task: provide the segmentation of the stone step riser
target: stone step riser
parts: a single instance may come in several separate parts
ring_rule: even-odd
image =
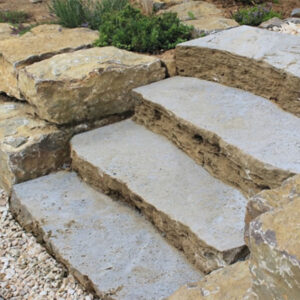
[[[159,230],[175,247],[183,251],[190,262],[194,264],[199,269],[205,273],[208,273],[216,269],[236,261],[244,257],[248,254],[247,247],[243,246],[228,248],[222,251],[209,245],[187,225],[173,218],[171,214],[162,210],[157,206],[137,192],[131,189],[128,183],[106,172],[105,168],[98,167],[80,154],[80,148],[77,144],[80,139],[80,134],[71,143],[71,149],[72,167],[87,183],[100,190],[117,198],[124,200],[142,212]],[[227,193],[228,201],[235,201]],[[134,175],[128,175],[136,177],[140,175],[134,173]],[[205,196],[198,195],[199,200]],[[99,139],[99,145],[101,145],[101,139]],[[183,197],[182,202],[187,201]],[[139,141],[139,136],[135,138]],[[162,203],[166,199],[161,199]],[[101,152],[97,155],[101,156]],[[185,198],[189,198],[187,194]],[[201,205],[198,209],[201,210]]]
[[[300,79],[299,66],[300,56],[297,50],[300,39],[299,37],[280,33],[271,32],[266,30],[253,28],[246,26],[241,26],[240,28],[232,29],[206,38],[184,43],[177,46],[176,51],[176,65],[179,75],[184,76],[194,77],[217,82],[221,84],[242,89],[271,100],[283,109],[300,117]],[[266,43],[265,47],[262,43]]]
[[[246,196],[251,196],[265,189],[275,188],[280,186],[284,180],[295,175],[295,173],[272,167],[267,168],[263,163],[256,159],[245,154],[237,148],[227,143],[218,136],[212,132],[196,127],[189,123],[179,119],[169,113],[162,107],[147,101],[138,93],[133,93],[138,104],[135,108],[135,113],[133,120],[137,123],[143,125],[154,132],[165,136],[211,174],[224,182],[240,189]]]

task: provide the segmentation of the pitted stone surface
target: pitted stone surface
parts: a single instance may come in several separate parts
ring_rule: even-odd
[[[20,71],[19,78],[19,87],[26,100],[36,107],[38,115],[43,119],[59,124],[98,119],[104,116],[124,112],[133,109],[133,102],[129,91],[133,88],[165,78],[165,70],[161,65],[160,60],[152,56],[142,55],[118,49],[114,47],[105,47],[81,50],[76,52],[57,55],[51,58],[27,67]]]
[[[179,75],[191,76],[218,82],[230,86],[241,88],[267,98],[273,100],[284,109],[300,116],[300,43],[300,37],[273,32],[257,28],[246,26],[241,26],[233,29],[223,31],[206,37],[186,42],[178,45],[176,49],[176,61]]]
[[[135,119],[149,128],[165,135],[216,176],[239,187],[247,194],[253,194],[266,187],[275,188],[281,185],[284,180],[300,172],[300,129],[300,119],[280,109],[274,104],[248,92],[195,78],[179,77],[174,77],[163,81],[135,89],[134,93],[135,97],[141,104],[137,106]]]
[[[249,270],[249,264],[248,260],[243,262],[238,262],[232,265],[213,272],[205,277],[197,283],[190,283],[182,287],[167,299],[170,300],[240,300],[255,300],[257,299],[251,290],[252,281],[251,278],[251,274]]]
[[[61,130],[56,127],[36,118],[32,107],[24,103],[9,101],[7,97],[1,96],[0,101],[0,186],[8,192],[13,184],[31,179],[45,174],[59,167],[65,162],[69,155],[68,141],[71,136],[69,132]]]
[[[299,226],[300,214],[300,202],[298,198],[282,207],[265,213],[254,220],[250,224],[250,241],[249,246],[251,251],[250,268],[253,279],[253,291],[258,295],[259,299],[269,300],[278,299],[298,299],[300,294],[300,230]]]
[[[75,173],[59,172],[14,186],[11,202],[11,209],[21,224],[27,229],[36,233],[40,239],[45,241],[47,247],[55,256],[59,260],[64,263],[79,281],[88,289],[93,289],[103,299],[145,299],[150,300],[162,299],[169,295],[182,285],[190,281],[200,280],[202,275],[192,267],[180,253],[166,242],[147,220],[123,203],[114,201],[105,195],[92,189],[80,180]]]
[[[12,39],[0,41],[0,54],[1,58],[0,63],[0,74],[1,78],[0,85],[0,91],[8,94],[8,95],[22,100],[23,98],[17,86],[17,82],[19,70],[26,66],[63,52],[69,52],[88,47],[98,38],[98,32],[85,28],[66,29],[58,25],[41,25],[20,37]]]
[[[122,195],[131,203],[138,207],[166,236],[175,246],[183,250],[191,261],[197,265],[202,271],[208,272],[233,261],[240,256],[244,245],[243,237],[245,208],[247,201],[239,191],[224,184],[210,175],[182,152],[163,137],[155,134],[129,120],[125,121],[75,136],[71,141],[71,154],[73,161],[73,166],[86,181],[108,192],[116,192]]]

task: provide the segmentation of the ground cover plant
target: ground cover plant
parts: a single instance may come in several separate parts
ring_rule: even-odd
[[[99,46],[106,46],[111,45],[120,48],[133,51],[140,52],[155,53],[161,50],[166,50],[174,48],[178,43],[183,42],[191,38],[193,28],[185,25],[181,23],[176,14],[172,13],[166,13],[159,15],[152,15],[148,16],[144,15],[137,9],[128,4],[124,9],[110,13],[103,14],[102,22],[99,28],[99,38],[94,45]]]
[[[26,22],[29,17],[28,14],[22,11],[0,11],[0,23],[5,23],[18,24]]]
[[[282,18],[281,14],[274,11],[273,11],[271,6],[263,5],[259,5],[252,7],[238,10],[233,16],[234,18],[239,24],[244,25],[257,26],[263,22],[264,22],[274,17]]]

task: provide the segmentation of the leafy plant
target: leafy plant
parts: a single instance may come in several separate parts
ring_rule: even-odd
[[[191,20],[195,20],[196,18],[193,12],[192,11],[188,11],[188,16],[190,19]]]
[[[124,49],[141,52],[155,53],[162,49],[167,50],[175,47],[178,43],[183,42],[191,38],[192,31],[192,27],[181,24],[175,13],[166,13],[158,16],[154,15],[148,16],[143,15],[140,11],[127,4],[125,8],[119,11],[111,13],[107,13],[103,15],[102,23],[99,28],[99,38],[94,45],[99,46],[105,46],[112,45]]]
[[[6,23],[17,24],[26,22],[29,17],[28,14],[22,11],[0,11],[0,23]]]
[[[246,9],[241,9],[236,13],[234,14],[234,18],[239,24],[244,25],[257,26],[263,22],[264,22],[274,17],[282,18],[281,14],[274,11],[272,9],[270,6],[260,5],[258,6],[253,7]]]

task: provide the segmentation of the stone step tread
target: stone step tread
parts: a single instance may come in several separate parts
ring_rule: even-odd
[[[263,98],[242,90],[195,78],[178,76],[135,89],[134,92],[147,102],[164,109],[169,114],[192,126],[202,129],[222,139],[223,145],[230,152],[229,147],[233,146],[239,149],[244,153],[266,164],[265,168],[279,168],[294,173],[300,173],[300,129],[300,119],[282,110],[274,104]]]
[[[219,33],[202,38],[196,39],[179,44],[180,47],[191,47],[208,48],[228,52],[255,60],[259,61],[263,61],[271,65],[276,68],[284,70],[300,78],[300,37],[288,34],[284,34],[244,25],[229,30],[225,30]]]
[[[121,202],[114,201],[102,193],[96,191],[80,180],[76,173],[62,171],[20,184],[14,186],[11,202],[13,212],[24,227],[30,230],[37,229],[36,233],[41,234],[49,249],[53,250],[56,257],[66,265],[69,269],[86,288],[93,287],[100,297],[112,299],[161,299],[168,296],[185,283],[202,279],[202,274],[194,269],[179,252],[167,243],[153,227],[153,226],[138,213]]]
[[[148,205],[164,215],[188,228],[207,245],[219,251],[226,251],[244,245],[243,234],[245,208],[247,201],[239,191],[214,178],[165,138],[149,131],[142,126],[135,124],[131,119],[105,127],[75,136],[71,141],[73,163],[76,156],[96,168],[100,174],[105,174],[121,183],[133,193],[142,199]]]

